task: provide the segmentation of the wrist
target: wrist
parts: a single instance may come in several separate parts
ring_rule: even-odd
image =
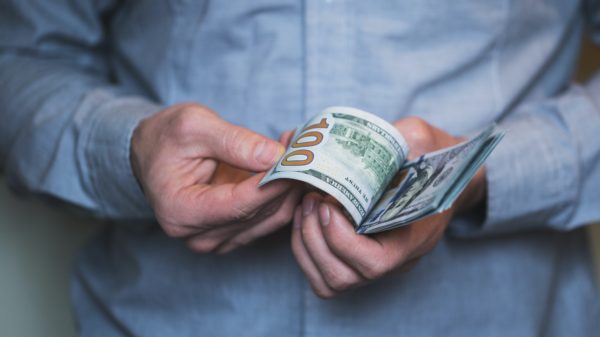
[[[131,170],[133,175],[139,183],[140,179],[139,155],[139,138],[140,128],[141,122],[133,131],[130,143],[130,150],[129,157]]]
[[[85,146],[84,150],[85,162],[90,168],[90,190],[94,192],[94,198],[98,204],[97,213],[103,217],[118,218],[146,218],[152,215],[146,200],[136,180],[131,167],[131,143],[133,132],[140,121],[157,109],[156,105],[138,98],[106,96],[110,93],[98,92],[93,98],[100,101],[90,117],[89,128],[81,131],[86,138],[81,140]]]

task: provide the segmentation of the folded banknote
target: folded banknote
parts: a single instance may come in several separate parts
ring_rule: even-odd
[[[302,128],[298,129],[285,153],[261,180],[260,185],[279,179],[292,179],[307,183],[337,199],[347,212],[358,233],[374,233],[399,227],[448,209],[456,199],[504,135],[494,124],[490,126],[471,139],[455,146],[423,155],[413,161],[407,161],[409,149],[407,142],[394,126],[373,114],[350,107],[330,107],[309,120]]]

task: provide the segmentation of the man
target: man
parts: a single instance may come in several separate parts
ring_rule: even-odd
[[[600,6],[598,1],[355,1],[330,0],[198,1],[3,1],[0,9],[0,125],[1,162],[13,187],[46,195],[83,207],[116,224],[86,247],[78,260],[73,281],[73,299],[81,333],[85,336],[370,336],[393,335],[418,336],[592,336],[598,332],[599,304],[582,226],[600,218],[600,142],[600,77],[583,86],[568,85],[585,20],[600,40]],[[356,235],[339,207],[328,197],[304,191],[290,182],[277,182],[258,189],[257,182],[284,149],[275,139],[329,105],[348,105],[374,112],[393,123],[407,139],[414,156],[457,143],[456,135],[468,135],[496,120],[509,133],[451,210],[401,229],[372,236]]]

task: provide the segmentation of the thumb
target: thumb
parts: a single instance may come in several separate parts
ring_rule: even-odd
[[[288,147],[294,135],[296,130],[295,129],[293,130],[286,131],[280,135],[280,137],[279,141],[284,147]]]
[[[272,167],[283,153],[285,149],[281,144],[277,142],[245,128],[233,125],[223,120],[219,120],[209,128],[209,156],[241,169],[257,172],[264,171]]]

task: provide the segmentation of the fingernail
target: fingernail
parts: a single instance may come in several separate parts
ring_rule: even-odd
[[[305,216],[309,215],[312,211],[314,207],[314,199],[309,197],[310,198],[306,198],[303,203],[303,215]]]
[[[329,207],[325,204],[323,203],[320,209],[319,216],[320,214],[320,222],[322,226],[327,226],[330,222],[330,211]]]
[[[260,163],[267,165],[271,165],[275,163],[284,150],[282,146],[278,145],[274,145],[270,142],[266,141],[263,141],[257,145],[254,152],[255,158]]]

